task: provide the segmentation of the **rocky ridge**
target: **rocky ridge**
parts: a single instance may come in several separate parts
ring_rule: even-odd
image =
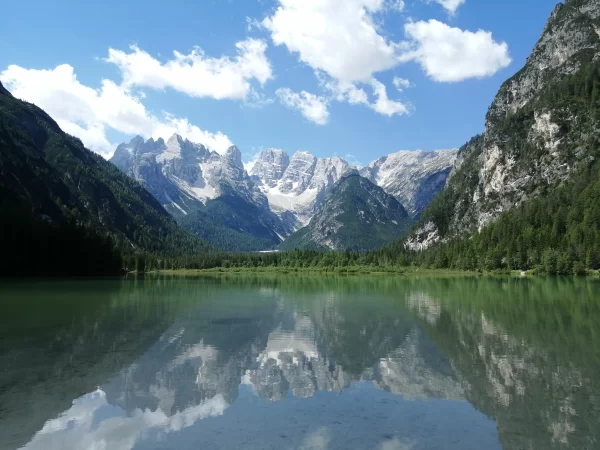
[[[449,150],[439,150],[427,152],[421,150],[415,151],[402,151],[385,156],[371,163],[360,170],[360,174],[382,188],[388,193],[394,196],[406,209],[411,216],[416,216],[430,203],[438,192],[443,188],[458,153],[456,149]]]
[[[223,155],[174,134],[169,139],[145,140],[139,136],[118,146],[111,160],[119,169],[138,181],[159,200],[163,207],[188,228],[197,230],[190,215],[197,217],[197,210],[211,214],[216,209],[220,215],[216,227],[230,227],[236,233],[248,233],[257,238],[268,239],[271,245],[276,245],[297,230],[307,225],[324,204],[335,184],[345,175],[359,170],[340,157],[319,158],[305,151],[299,151],[290,156],[282,149],[264,149],[250,165],[244,166],[239,149],[233,146]],[[417,215],[443,186],[457,153],[456,149],[430,152],[418,151],[414,152],[404,151],[381,158],[362,169],[360,173],[392,195],[402,204],[407,204],[411,216]],[[220,233],[213,227],[200,237],[212,243],[211,236]],[[238,235],[232,245],[236,247],[242,235]],[[236,210],[242,211],[243,219],[236,217]],[[205,226],[207,218],[205,213],[201,213]],[[256,219],[248,222],[250,215]]]
[[[412,222],[408,214],[401,204],[391,195],[365,178],[355,173],[350,173],[334,185],[322,206],[310,221],[309,225],[299,230],[291,236],[282,244],[282,248],[288,250],[296,248],[323,248],[339,250],[366,250],[378,248],[398,237],[409,229]]]
[[[425,212],[420,226],[405,243],[411,249],[423,249],[440,240],[483,227],[498,218],[502,212],[515,207],[543,192],[548,186],[555,185],[567,179],[579,162],[586,158],[587,148],[594,145],[592,141],[600,126],[595,119],[587,116],[576,102],[557,102],[552,100],[563,88],[563,83],[570,78],[593,69],[600,56],[600,3],[592,0],[568,0],[564,3],[557,5],[524,67],[502,85],[487,114],[484,133],[474,145],[473,140],[462,148],[451,172],[442,198],[449,205],[441,218],[441,210]]]

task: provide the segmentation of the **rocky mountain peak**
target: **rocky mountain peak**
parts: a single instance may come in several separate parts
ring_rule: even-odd
[[[309,184],[313,174],[317,162],[317,158],[308,152],[304,151],[299,151],[294,153],[287,168],[283,173],[280,185],[281,192],[286,193],[294,193],[299,194],[305,191]]]
[[[600,15],[600,2],[593,0],[569,0],[562,4],[558,4],[553,11],[541,35],[525,65],[517,74],[505,82],[500,89],[487,115],[486,128],[524,106],[545,86],[550,82],[578,71],[581,63],[575,55],[583,51],[593,51],[598,57],[598,46],[600,42],[600,29],[596,20]]]
[[[167,145],[182,145],[185,141],[185,139],[180,135],[176,133],[174,133],[167,141]]]
[[[243,168],[242,157],[241,151],[240,151],[238,147],[234,145],[228,148],[225,156],[228,161],[234,166],[238,168]]]
[[[145,142],[143,137],[139,135],[138,135],[131,139],[131,140],[129,144],[129,147],[134,148],[138,148],[142,146]],[[151,138],[147,141],[150,143],[154,143],[153,139]]]
[[[250,175],[257,178],[260,182],[269,187],[275,187],[282,177],[290,162],[290,159],[288,155],[284,150],[271,148],[268,148],[261,151],[250,171]]]
[[[415,216],[424,208],[443,187],[458,154],[458,149],[426,151],[400,151],[378,159],[360,170],[360,174],[379,186],[392,195],[406,208],[410,215]]]
[[[584,91],[595,84],[594,76],[600,56],[600,2],[596,0],[569,0],[554,9],[537,43],[523,68],[502,85],[487,114],[484,133],[466,144],[447,183],[444,199],[433,212],[423,215],[421,226],[406,243],[409,248],[422,249],[441,239],[482,228],[494,221],[505,211],[515,208],[546,192],[549,188],[567,180],[583,160],[590,157],[589,149],[597,147],[594,136],[599,126],[596,117],[581,105],[591,102],[591,92]]]

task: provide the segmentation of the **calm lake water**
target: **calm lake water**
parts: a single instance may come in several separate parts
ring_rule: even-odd
[[[158,278],[88,281],[0,283],[0,449],[58,449],[373,449],[377,450],[460,449],[600,449],[600,282],[588,279],[410,279],[394,277],[271,277],[228,276],[200,278]]]

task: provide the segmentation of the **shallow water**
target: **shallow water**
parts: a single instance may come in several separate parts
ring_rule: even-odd
[[[137,278],[95,281],[47,281],[0,284],[0,448],[55,449],[381,449],[600,449],[600,283],[587,279],[480,279],[476,278],[416,279],[393,277],[273,277],[229,276],[198,278]]]

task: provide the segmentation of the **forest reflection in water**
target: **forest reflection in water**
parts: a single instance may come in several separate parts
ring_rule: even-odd
[[[596,448],[600,426],[600,388],[597,375],[600,369],[598,281],[587,279],[446,278],[231,276],[195,278],[158,277],[116,280],[48,282],[2,285],[2,328],[0,340],[0,448],[117,448],[380,448],[384,449],[477,448]]]

